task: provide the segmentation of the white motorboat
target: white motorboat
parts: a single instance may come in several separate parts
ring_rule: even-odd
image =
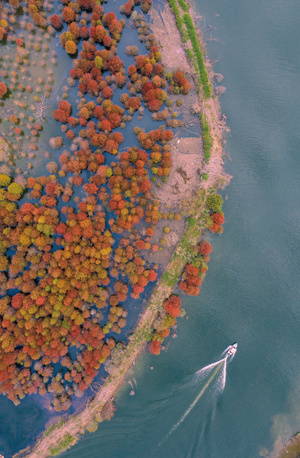
[[[237,342],[236,342],[232,344],[228,349],[226,353],[226,357],[234,356],[237,350],[237,346],[238,346]]]

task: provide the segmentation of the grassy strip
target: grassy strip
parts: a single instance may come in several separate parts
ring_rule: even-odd
[[[190,60],[192,64],[197,75],[198,81],[199,82],[198,87],[200,87],[201,83],[201,81],[200,74],[196,57],[193,52],[190,48],[187,48],[186,51],[187,56]]]
[[[51,425],[45,432],[44,434],[46,437],[55,429],[55,425]]]
[[[212,90],[205,64],[202,51],[198,39],[194,25],[190,15],[186,12],[183,16],[182,20],[179,9],[175,0],[168,0],[176,18],[177,25],[182,34],[186,33],[183,28],[183,20],[186,27],[192,45],[193,51],[189,48],[186,49],[186,53],[192,64],[198,76],[199,83],[203,86],[204,97],[209,98],[212,94]],[[211,155],[211,149],[213,145],[213,141],[206,118],[204,114],[200,114],[200,119],[202,131],[205,161],[208,163]],[[188,11],[189,7],[184,0],[177,0],[179,4],[183,11]],[[203,179],[207,179],[206,175]]]
[[[206,98],[211,97],[212,94],[211,87],[206,68],[204,61],[203,54],[200,47],[198,39],[193,22],[189,14],[187,12],[182,16],[187,29],[188,34],[192,44],[193,50],[196,56],[199,69],[200,73],[201,82],[203,86],[204,94]]]
[[[189,10],[189,7],[185,1],[186,0],[178,0],[178,2],[183,11],[186,12]]]
[[[189,8],[185,1],[186,0],[178,0],[179,5],[185,13],[182,18],[180,11],[177,5],[177,0],[168,0],[171,7],[175,15],[176,21],[178,28],[181,33],[183,42],[186,42],[188,38],[190,39],[193,47],[193,53],[188,47],[187,51],[187,55],[191,60],[196,72],[199,73],[200,71],[200,83],[202,84],[205,98],[209,98],[212,94],[211,89],[211,84],[209,80],[203,56],[194,26],[193,22],[188,12]],[[185,24],[187,32],[183,26]]]
[[[213,145],[213,141],[205,115],[201,112],[199,116],[201,125],[203,142],[204,149],[204,153],[205,161],[208,163],[211,155],[211,149]]]
[[[182,35],[182,41],[185,42],[187,41],[188,37],[188,36],[183,26],[184,24],[184,22],[182,18],[179,10],[177,4],[176,0],[168,0],[171,7],[175,15],[177,25]],[[185,3],[184,0],[181,0],[181,1]]]

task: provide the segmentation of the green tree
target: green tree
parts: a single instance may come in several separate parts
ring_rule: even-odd
[[[220,212],[222,208],[223,200],[221,196],[217,194],[211,194],[207,199],[207,207],[214,212]]]

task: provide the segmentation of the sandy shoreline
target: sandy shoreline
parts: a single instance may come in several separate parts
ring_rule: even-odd
[[[207,181],[202,180],[201,187],[208,189],[213,187],[217,188],[224,187],[229,183],[231,177],[224,172],[223,146],[225,134],[229,132],[226,122],[225,116],[221,116],[221,109],[218,97],[214,95],[206,100],[200,92],[190,105],[193,105],[193,110],[197,110],[206,116],[213,139],[213,144],[211,152],[211,156],[208,165],[203,160],[203,145],[202,138],[194,138],[189,135],[179,137],[180,139],[180,151],[189,151],[189,156],[192,160],[188,162],[184,152],[181,155],[175,154],[175,164],[173,168],[175,170],[177,165],[183,166],[187,175],[193,178],[192,182],[195,186],[199,186],[199,175],[195,176],[196,169],[193,160],[197,160],[200,167],[201,165],[201,173],[208,173],[209,177]],[[187,58],[186,51],[190,44],[189,41],[183,44],[172,10],[167,2],[164,9],[160,14],[156,9],[152,8],[150,13],[152,25],[151,26],[157,40],[162,46],[161,52],[163,65],[168,68],[179,68],[191,76],[194,83],[194,87],[198,86],[197,76],[193,67]],[[210,81],[212,82],[215,75],[211,63],[206,57],[205,62]],[[202,35],[197,27],[197,34],[201,48],[205,50],[204,40]],[[178,140],[173,140],[172,147],[175,151],[178,149]],[[190,8],[191,18],[198,16],[194,8]],[[170,187],[170,183],[174,178],[174,173],[169,178],[166,188]],[[174,67],[174,55],[176,55],[176,67]],[[196,118],[190,114],[189,120]]]
[[[189,194],[190,190],[199,189],[200,179],[197,168],[201,169],[201,174],[208,173],[207,181],[202,180],[200,189],[204,189],[204,198],[195,215],[197,223],[195,228],[185,228],[184,236],[188,243],[183,244],[183,238],[178,244],[165,270],[167,272],[178,278],[186,263],[184,254],[188,254],[190,247],[196,244],[205,226],[205,197],[210,187],[215,189],[225,186],[231,178],[223,171],[223,141],[226,128],[224,119],[220,119],[220,106],[217,96],[204,100],[198,94],[197,103],[199,109],[205,114],[210,128],[213,141],[211,156],[208,164],[203,161],[203,150],[202,139],[191,140],[190,136],[176,138],[171,144],[176,153],[175,158],[168,184],[163,192],[158,192],[158,199],[163,201],[167,192],[169,197],[172,189],[180,179],[178,169],[180,165],[191,181],[187,181],[186,192],[181,190],[185,183],[180,182],[181,199]],[[27,449],[18,453],[15,457],[24,457],[39,458],[51,456],[51,449],[61,444],[61,452],[75,443],[88,425],[102,409],[106,402],[112,399],[147,342],[146,337],[151,331],[164,301],[171,293],[173,288],[161,277],[156,286],[141,317],[139,322],[133,332],[126,347],[113,356],[110,366],[110,374],[94,397],[80,414],[71,417],[60,426],[56,426],[47,436],[43,435],[35,445],[31,452]],[[167,3],[161,16],[154,8],[151,13],[152,25],[154,34],[163,47],[162,52],[162,63],[167,67],[171,68],[174,54],[178,57],[175,68],[180,67],[190,74],[195,84],[196,74],[186,57],[185,50],[186,46],[182,42],[171,8]],[[213,71],[210,62],[206,60],[209,76],[213,78]],[[69,442],[62,445],[68,436]],[[187,145],[189,153],[186,155]]]

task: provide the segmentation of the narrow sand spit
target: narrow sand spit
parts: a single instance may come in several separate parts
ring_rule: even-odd
[[[180,68],[187,72],[192,72],[182,45],[181,38],[172,12],[167,3],[164,9],[160,14],[153,6],[150,11],[151,27],[156,39],[161,48],[160,50],[162,57],[163,66],[170,68]]]
[[[206,189],[216,186],[225,187],[229,182],[231,177],[225,173],[223,167],[224,163],[223,152],[224,133],[228,131],[224,116],[221,120],[221,110],[218,98],[214,96],[207,100],[203,101],[200,95],[191,90],[190,94],[184,98],[184,105],[189,107],[193,105],[205,114],[213,140],[213,145],[211,151],[211,157],[207,165],[204,161],[202,137],[191,137],[186,129],[186,135],[182,134],[171,142],[173,163],[167,185],[156,191],[157,196],[160,201],[165,203],[176,204],[192,195],[193,191],[200,186]],[[171,9],[167,3],[161,13],[152,7],[151,12],[152,29],[161,48],[162,61],[163,65],[173,70],[179,69],[185,71],[197,86],[195,71],[186,58],[185,50],[187,46],[191,47],[191,43],[183,44]],[[197,119],[188,111],[183,109],[184,120],[186,126]],[[210,79],[215,76],[210,62],[207,58],[205,61]],[[208,181],[201,181],[201,173],[208,173]],[[199,35],[200,45],[204,48],[203,38]],[[195,13],[191,11],[191,17],[196,17]]]

